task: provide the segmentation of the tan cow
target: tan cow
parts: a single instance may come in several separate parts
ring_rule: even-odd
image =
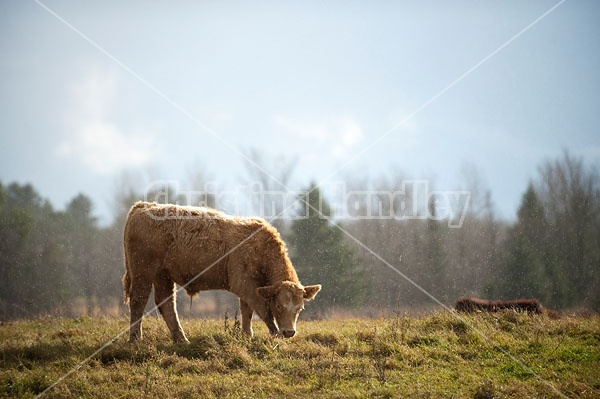
[[[141,320],[152,286],[155,291],[155,301],[170,331],[174,341],[187,341],[177,315],[175,304],[175,283],[182,285],[190,296],[204,290],[221,289],[230,291],[239,297],[243,331],[252,336],[251,320],[254,311],[266,324],[271,334],[280,334],[287,338],[295,336],[297,319],[305,301],[313,299],[320,289],[320,285],[302,286],[288,256],[285,245],[276,229],[262,219],[233,217],[212,209],[138,202],[129,211],[124,231],[124,251],[126,272],[123,278],[125,301],[130,305],[130,342],[142,338]]]

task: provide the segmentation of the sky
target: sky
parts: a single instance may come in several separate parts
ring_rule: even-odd
[[[461,170],[476,170],[483,187],[490,190],[497,218],[512,220],[529,181],[536,178],[538,165],[567,151],[596,166],[600,161],[599,103],[600,97],[600,2],[566,0],[546,15],[559,1],[511,1],[229,2],[145,2],[91,1],[87,2],[3,0],[0,6],[0,182],[30,183],[59,210],[80,192],[90,196],[101,224],[111,222],[114,198],[125,176],[138,176],[132,181],[140,186],[154,179],[183,181],[195,169],[224,189],[248,183],[247,163],[242,155],[257,150],[275,178],[286,163],[294,165],[289,187],[300,190],[312,181],[376,181],[382,179],[428,179],[437,190],[459,190],[465,185]]]

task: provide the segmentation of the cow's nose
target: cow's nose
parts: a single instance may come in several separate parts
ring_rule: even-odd
[[[295,330],[282,330],[281,332],[284,337],[286,338],[290,338],[294,336],[295,334]]]

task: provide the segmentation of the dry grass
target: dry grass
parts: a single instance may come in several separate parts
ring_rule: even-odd
[[[442,313],[416,318],[405,315],[377,320],[358,319],[300,322],[298,336],[290,340],[271,338],[262,323],[255,323],[256,336],[251,339],[244,337],[234,321],[184,321],[184,327],[191,341],[189,345],[171,343],[162,320],[148,317],[144,323],[145,341],[138,344],[128,344],[124,335],[43,396],[48,398],[79,397],[89,398],[206,397],[259,398],[284,397],[425,397],[486,398],[561,397],[552,387],[569,397],[600,398],[600,318],[569,317],[557,320],[546,317],[505,312],[496,315],[478,314],[460,320],[453,314]],[[0,324],[0,397],[34,397],[117,334],[128,326],[125,318],[87,318],[73,319],[52,318]],[[498,344],[494,347],[484,336]]]

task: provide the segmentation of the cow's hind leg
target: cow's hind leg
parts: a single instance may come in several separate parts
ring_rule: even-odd
[[[133,278],[130,291],[130,343],[142,338],[142,328],[141,326],[144,310],[148,300],[152,286],[151,281],[139,277],[137,278]]]
[[[253,336],[252,323],[253,310],[246,302],[240,299],[240,308],[242,320],[242,331],[249,336]]]
[[[176,296],[175,283],[167,277],[159,275],[154,279],[155,301],[157,306],[171,333],[172,337],[175,342],[189,342],[186,337],[179,321],[175,305],[176,301]]]

